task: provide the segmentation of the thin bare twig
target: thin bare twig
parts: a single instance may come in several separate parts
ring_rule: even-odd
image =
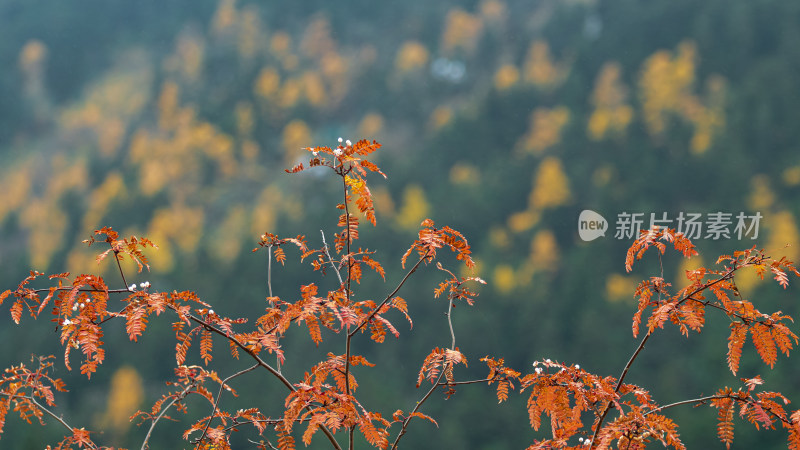
[[[710,395],[708,396],[691,399],[684,400],[661,406],[648,411],[643,414],[644,416],[654,413],[670,408],[674,407],[688,404],[701,403],[705,402],[709,400],[726,398],[730,397],[736,399],[736,397],[725,395]]]
[[[406,274],[391,293],[387,295],[385,299],[373,309],[373,311],[365,318],[362,321],[358,326],[348,333],[350,336],[354,335],[372,319],[382,307],[386,303],[397,294],[402,287],[409,278],[417,269],[422,262],[428,257],[430,252],[428,252],[418,260],[415,264]]]
[[[269,297],[273,297],[273,293],[271,279],[271,275],[272,269],[271,271],[272,264],[271,266],[272,256],[272,247],[271,244],[268,248],[268,274],[267,279],[268,289],[268,293]]]
[[[413,413],[418,412],[422,405],[431,396],[435,389],[443,383],[440,383],[442,378],[444,375],[444,371],[443,369],[436,381],[421,399],[417,401],[415,406],[411,412],[404,419],[402,424],[401,429],[391,447],[391,449],[396,449],[399,442],[402,437],[406,434],[408,425],[413,417]]]
[[[441,386],[451,386],[462,385],[475,384],[484,383],[498,379],[496,378],[484,378],[486,379],[472,380],[465,381],[441,382],[438,384]]]
[[[329,251],[329,248],[327,243],[325,237],[323,230],[320,230],[322,236],[323,248],[328,258],[329,262],[331,266],[334,270],[336,274],[340,284],[340,286],[344,283],[339,269],[334,262]]]
[[[267,441],[266,444],[265,444],[261,442],[256,442],[250,439],[247,441],[255,445],[261,446],[265,445],[269,446],[269,448],[276,450],[278,450],[271,442]]]
[[[112,245],[112,249],[114,253],[116,263],[121,277],[124,284],[127,290],[128,285],[122,269],[121,266],[119,259],[119,251],[115,249],[114,250]]]
[[[197,383],[195,382],[186,387],[179,395],[172,399],[172,400],[167,406],[163,408],[159,414],[156,419],[154,419],[146,435],[141,447],[141,450],[145,450],[149,448],[148,443],[152,432],[156,425],[165,414],[169,408],[181,399],[185,398],[185,397],[192,388],[196,387]]]
[[[670,408],[678,406],[697,403],[700,404],[710,400],[728,398],[743,403],[752,405],[759,404],[750,397],[743,398],[732,394],[726,395],[713,395],[680,401],[658,407],[644,413],[644,415],[648,415],[654,413]],[[781,415],[776,413],[771,409],[762,405],[759,406],[780,421],[787,424],[792,424],[792,421]]]
[[[446,314],[448,322],[450,332],[451,336],[451,345],[450,349],[455,351],[455,342],[456,340],[452,320],[452,312],[454,299],[451,292],[448,296],[448,309]]]
[[[73,433],[75,429],[66,422],[62,417],[58,416],[53,412],[40,403],[31,395],[8,395],[9,398],[22,398],[26,399],[30,401],[38,408],[59,422],[63,426]],[[92,441],[91,448],[97,449],[97,447]]]
[[[197,444],[196,445],[200,443],[205,437],[209,428],[214,415],[217,411],[223,390],[226,384],[232,379],[256,369],[260,366],[256,364],[246,369],[244,369],[224,379],[221,384],[214,402],[213,408],[208,421],[200,437],[196,440]]]
[[[463,384],[472,384],[489,381],[490,379],[466,381],[462,382],[441,382],[442,378],[448,369],[447,365],[453,364],[445,361],[445,365],[442,370],[433,386],[426,393],[421,400],[416,403],[415,407],[409,415],[404,420],[400,431],[391,448],[395,449],[403,435],[405,434],[413,413],[417,412],[425,401],[426,402],[437,386],[449,386]],[[453,299],[452,294],[448,294],[448,301],[447,317],[451,338],[451,344],[450,349],[455,351],[455,344],[456,340],[452,320]],[[418,267],[420,263],[428,257],[427,253],[420,258],[412,269],[406,276],[403,281]],[[395,295],[393,293],[390,297]]]

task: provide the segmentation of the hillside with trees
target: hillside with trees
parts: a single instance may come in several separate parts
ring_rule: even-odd
[[[151,270],[127,281],[167,292],[192,290],[227,317],[261,314],[268,291],[266,258],[251,251],[264,233],[305,236],[312,248],[321,247],[320,226],[332,242],[341,182],[309,170],[290,176],[283,171],[308,158],[307,146],[336,146],[339,138],[381,142],[375,161],[389,176],[369,181],[379,228],[361,227],[363,245],[378,248],[390,281],[402,276],[397,264],[426,217],[459,230],[470,241],[475,268],[463,267],[454,275],[486,279],[474,307],[452,318],[469,365],[462,372],[467,379],[486,377],[482,356],[501,355],[509,367],[526,368],[545,357],[615,376],[637,346],[629,327],[638,281],[661,274],[676,290],[686,286],[685,271],[714,265],[716,256],[757,246],[776,259],[799,260],[800,169],[796,77],[800,56],[796,51],[800,7],[789,1],[513,1],[503,0],[379,3],[350,0],[335,2],[177,1],[90,1],[80,7],[59,2],[10,0],[0,3],[0,61],[5,69],[0,72],[0,290],[13,289],[30,271],[96,273],[119,284],[116,266],[95,264],[96,248],[81,243],[100,227],[111,226],[123,236],[148,236],[160,249],[147,252]],[[8,320],[0,329],[3,365],[29,362],[32,354],[55,353],[56,373],[71,386],[58,412],[109,433],[108,445],[139,447],[144,431],[126,420],[137,408],[147,408],[165,392],[164,382],[173,379],[174,349],[159,344],[175,335],[168,323],[155,323],[135,348],[124,333],[108,333],[106,345],[127,349],[110,355],[88,384],[78,369],[68,373],[58,357],[64,353],[50,322],[20,328]],[[647,386],[662,405],[758,376],[792,400],[800,401],[797,359],[780,358],[770,371],[752,348],[744,352],[736,376],[725,361],[729,324],[710,321],[702,339],[686,339],[674,328],[654,338],[627,380]],[[439,424],[414,423],[404,443],[411,448],[523,448],[546,434],[531,430],[522,396],[498,406],[494,389],[464,386],[453,399],[430,401],[426,412]],[[358,349],[369,361],[394,367],[389,379],[360,380],[363,394],[394,404],[417,399],[415,380],[432,341],[447,345],[451,334],[429,300],[441,274],[426,269],[403,289],[414,319],[413,331],[398,325],[402,338]],[[653,217],[674,228],[680,214],[731,214],[728,236],[703,233],[694,242],[702,256],[647,258],[628,274],[623,261],[635,236],[618,230],[618,218],[639,213],[645,230]],[[741,296],[763,302],[764,310],[799,316],[792,284],[787,291],[745,269],[735,279]],[[686,407],[672,412],[687,448],[719,448],[715,410]],[[62,438],[62,429],[30,427],[10,416],[0,441],[11,448],[41,448]],[[272,268],[274,295],[294,299],[308,274],[293,260]],[[785,448],[785,433],[737,427],[733,448]],[[609,221],[605,236],[588,242],[578,236],[578,216],[589,208]],[[243,378],[239,390],[284,399],[283,387]],[[739,236],[734,229],[737,214],[761,217],[759,228]],[[300,354],[317,348],[312,340],[298,336],[283,351]],[[156,427],[152,448],[169,448],[175,436]],[[364,277],[361,292],[383,292],[387,285],[378,277]],[[0,311],[5,318],[12,303],[4,302]]]

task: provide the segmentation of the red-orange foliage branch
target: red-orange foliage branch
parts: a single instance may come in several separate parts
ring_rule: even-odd
[[[659,406],[645,388],[624,381],[651,335],[671,322],[685,336],[703,330],[708,309],[725,314],[731,323],[727,347],[727,367],[735,375],[748,334],[763,362],[772,369],[780,352],[787,356],[799,339],[789,328],[790,317],[779,312],[764,314],[738,292],[735,279],[739,270],[751,266],[762,278],[767,272],[786,289],[789,273],[800,275],[789,260],[772,258],[755,247],[718,258],[719,269],[701,268],[685,272],[689,285],[674,292],[662,275],[641,281],[634,294],[639,302],[631,324],[634,338],[647,329],[618,377],[593,374],[577,365],[548,360],[534,362],[531,373],[523,373],[506,366],[502,358],[487,356],[481,359],[490,370],[485,379],[458,380],[454,369],[468,360],[457,346],[452,314],[457,301],[472,305],[477,295],[469,286],[486,283],[478,277],[459,277],[437,261],[446,278],[433,290],[434,298],[447,298],[446,315],[451,337],[449,346],[436,346],[422,362],[416,385],[431,384],[409,412],[397,408],[393,413],[373,411],[356,392],[359,385],[354,368],[374,365],[352,351],[352,340],[363,335],[380,344],[388,333],[398,338],[400,333],[390,320],[392,311],[398,312],[412,325],[408,304],[398,293],[419,268],[436,260],[441,249],[449,249],[469,269],[475,268],[467,238],[455,229],[426,220],[400,262],[405,269],[411,254],[418,257],[381,301],[363,299],[356,291],[367,267],[385,280],[388,275],[372,250],[352,246],[359,238],[359,216],[377,225],[372,195],[366,180],[370,172],[386,175],[368,158],[381,144],[362,140],[352,144],[312,148],[308,166],[298,165],[286,171],[294,174],[310,168],[327,168],[341,179],[342,199],[333,248],[329,248],[322,232],[322,248],[309,248],[305,237],[283,238],[269,232],[262,234],[256,249],[267,248],[269,293],[264,312],[251,318],[229,318],[191,291],[160,292],[145,285],[128,285],[120,261],[131,259],[140,271],[149,267],[144,250],[157,247],[146,238],[122,238],[108,226],[96,231],[86,244],[102,242],[109,246],[98,257],[98,263],[112,254],[124,288],[111,288],[101,276],[61,273],[48,276],[52,287],[33,288],[45,274],[33,270],[15,289],[0,293],[0,303],[12,298],[11,318],[19,324],[25,311],[36,320],[48,307],[65,350],[64,365],[69,368],[72,349],[82,353],[81,373],[89,378],[105,360],[104,324],[113,319],[124,320],[127,337],[136,342],[154,317],[170,314],[175,335],[175,380],[168,382],[169,390],[147,410],[134,415],[149,426],[141,448],[147,448],[153,430],[172,409],[186,413],[188,396],[200,396],[209,404],[209,413],[184,430],[183,437],[199,449],[230,449],[230,435],[248,425],[262,438],[271,428],[276,440],[260,440],[258,448],[294,449],[296,434],[306,446],[321,431],[334,449],[342,449],[337,435],[345,434],[348,448],[353,448],[357,430],[373,448],[396,448],[414,418],[438,423],[421,409],[439,387],[448,398],[458,386],[481,383],[494,386],[498,402],[505,402],[513,390],[527,396],[527,412],[531,428],[541,430],[545,417],[549,422],[550,438],[534,441],[530,449],[571,448],[644,448],[650,441],[684,450],[676,424],[663,412],[684,404],[706,404],[718,410],[717,436],[728,446],[732,443],[734,411],[757,427],[773,428],[778,423],[788,431],[789,448],[800,450],[800,411],[786,410],[789,400],[777,392],[755,390],[764,382],[758,376],[743,380],[743,388],[720,387],[718,393]],[[86,429],[73,427],[52,412],[56,392],[66,390],[63,381],[50,377],[51,357],[39,358],[35,371],[22,364],[9,367],[0,381],[0,433],[10,410],[28,422],[50,416],[69,431],[56,448],[100,448]],[[257,405],[234,411],[224,409],[223,394],[238,395],[232,383],[241,375],[262,370],[288,389],[281,416],[269,417]],[[301,262],[310,257],[312,270],[324,273],[329,267],[337,274],[336,287],[325,292],[315,282],[301,286],[294,302],[272,295],[271,260],[286,264],[286,244],[298,247]],[[342,336],[342,353],[326,353],[297,380],[290,380],[280,369],[288,357],[280,343],[292,325],[305,327],[316,345],[332,335]],[[625,263],[627,271],[653,247],[662,255],[669,244],[687,258],[697,254],[694,244],[673,230],[657,228],[643,232],[629,249]],[[233,357],[251,359],[251,365],[225,377],[212,369],[214,340],[226,342]],[[199,362],[189,365],[191,345],[199,340]],[[265,354],[275,355],[276,364],[266,363]]]

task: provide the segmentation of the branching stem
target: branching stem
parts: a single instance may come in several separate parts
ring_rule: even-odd
[[[196,445],[200,443],[204,439],[209,428],[212,420],[217,411],[223,390],[226,384],[231,380],[239,376],[249,372],[258,368],[259,367],[258,363],[246,369],[244,369],[234,374],[229,376],[223,380],[221,384],[214,402],[211,414],[210,413],[209,419],[200,437],[196,440],[197,444]]]
[[[654,330],[649,329],[624,367],[615,387],[615,393],[618,393],[633,363],[644,348],[646,343],[652,335]],[[722,276],[714,280],[708,282],[698,287],[691,292],[684,296],[681,300],[676,303],[676,306],[688,300],[693,300],[693,296],[723,281],[730,279],[739,267],[735,266],[726,271]],[[590,448],[594,448],[597,437],[605,419],[614,403],[609,401],[603,410],[595,426],[591,441]],[[663,265],[662,267],[662,280],[663,278]]]
[[[168,409],[178,401],[184,398],[189,392],[192,388],[196,387],[196,383],[192,383],[184,388],[184,390],[178,395],[173,398],[166,407],[162,408],[158,416],[154,419],[149,428],[141,447],[141,450],[146,450],[149,448],[148,443],[151,436],[152,432],[156,425],[166,413]]]

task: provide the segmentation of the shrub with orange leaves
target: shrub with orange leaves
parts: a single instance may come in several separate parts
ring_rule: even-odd
[[[513,390],[527,396],[526,410],[531,428],[538,430],[549,420],[550,438],[532,441],[530,449],[641,449],[654,442],[684,450],[677,423],[664,414],[680,405],[707,405],[718,410],[717,436],[728,448],[732,442],[734,412],[758,428],[784,427],[791,450],[800,448],[800,411],[786,408],[790,401],[778,392],[764,390],[761,376],[744,379],[739,387],[712,387],[712,394],[665,404],[657,403],[646,388],[625,381],[651,336],[672,323],[683,334],[700,333],[713,313],[730,322],[727,356],[728,369],[736,375],[748,335],[762,361],[772,369],[781,353],[787,357],[799,338],[789,327],[792,318],[780,312],[764,313],[737,291],[736,277],[745,267],[773,278],[784,288],[798,271],[786,257],[772,258],[756,247],[717,258],[718,268],[697,267],[685,270],[686,282],[677,290],[660,275],[646,278],[635,289],[637,304],[631,331],[641,340],[618,377],[592,373],[576,364],[547,359],[535,361],[527,374],[506,366],[503,357],[482,357],[489,373],[482,379],[459,379],[459,367],[469,362],[457,345],[452,318],[456,305],[474,305],[477,295],[473,286],[486,283],[476,276],[460,277],[436,259],[444,252],[454,253],[457,262],[472,270],[476,267],[466,236],[452,228],[424,218],[417,236],[399,262],[405,271],[378,297],[362,293],[361,281],[369,270],[385,281],[392,276],[374,256],[376,251],[356,246],[362,219],[377,227],[373,195],[368,185],[368,175],[385,173],[368,158],[381,147],[379,142],[340,140],[338,145],[307,148],[310,158],[285,172],[295,173],[314,168],[328,170],[341,181],[338,227],[329,248],[324,232],[316,248],[303,236],[281,237],[266,230],[254,251],[267,250],[269,295],[253,317],[232,318],[225,315],[225,305],[203,301],[194,291],[158,291],[147,282],[129,285],[121,261],[132,260],[140,272],[150,267],[146,253],[157,246],[147,238],[123,237],[107,226],[98,230],[85,243],[105,247],[96,260],[110,261],[120,279],[112,281],[97,275],[45,274],[34,270],[14,289],[0,293],[0,303],[10,301],[12,321],[20,325],[23,315],[52,317],[64,348],[64,364],[69,370],[71,352],[80,353],[81,371],[89,380],[106,358],[104,335],[112,321],[124,322],[127,337],[136,343],[153,320],[171,320],[175,338],[175,380],[168,382],[169,390],[149,408],[133,415],[146,429],[141,448],[147,449],[154,427],[165,427],[169,413],[207,408],[180,436],[197,449],[230,449],[233,433],[253,433],[257,449],[295,449],[296,437],[308,446],[316,436],[335,449],[354,448],[357,432],[373,448],[397,448],[413,419],[437,422],[422,410],[439,388],[448,399],[467,384],[485,384],[495,389],[498,403],[508,400]],[[446,298],[444,310],[451,341],[433,348],[421,363],[416,385],[425,391],[403,409],[370,410],[358,387],[362,367],[376,366],[354,350],[356,340],[367,339],[381,344],[389,334],[400,337],[393,321],[395,316],[412,323],[409,305],[399,293],[417,271],[433,267],[445,278],[433,289],[433,298]],[[23,421],[54,421],[65,429],[63,438],[53,449],[108,448],[95,443],[104,436],[74,425],[55,412],[57,394],[66,390],[65,382],[53,376],[53,355],[8,367],[0,380],[0,433],[10,412],[18,413]],[[284,299],[272,293],[272,261],[287,264],[286,247],[295,247],[314,272],[331,275],[333,287],[327,290],[313,282],[300,286],[298,300]],[[237,377],[253,372],[286,388],[280,414],[268,415],[274,405],[255,404],[235,411],[225,409],[223,397],[236,394]],[[338,335],[340,351],[320,354],[301,376],[292,377],[280,369],[287,356],[283,343],[293,326],[304,327],[317,345]],[[698,254],[692,242],[674,230],[654,228],[643,232],[630,247],[625,262],[627,271],[649,251],[656,249],[659,259],[669,245],[687,258]],[[542,254],[555,252],[553,235],[542,230],[534,240],[531,267],[538,270],[555,262]],[[214,370],[214,345],[226,344],[234,358],[249,361],[248,367],[235,372],[221,363]],[[138,403],[139,395],[108,404],[124,411]],[[199,341],[199,361],[188,352]],[[189,397],[202,399],[204,405],[188,401]],[[112,426],[120,428],[118,413]]]

